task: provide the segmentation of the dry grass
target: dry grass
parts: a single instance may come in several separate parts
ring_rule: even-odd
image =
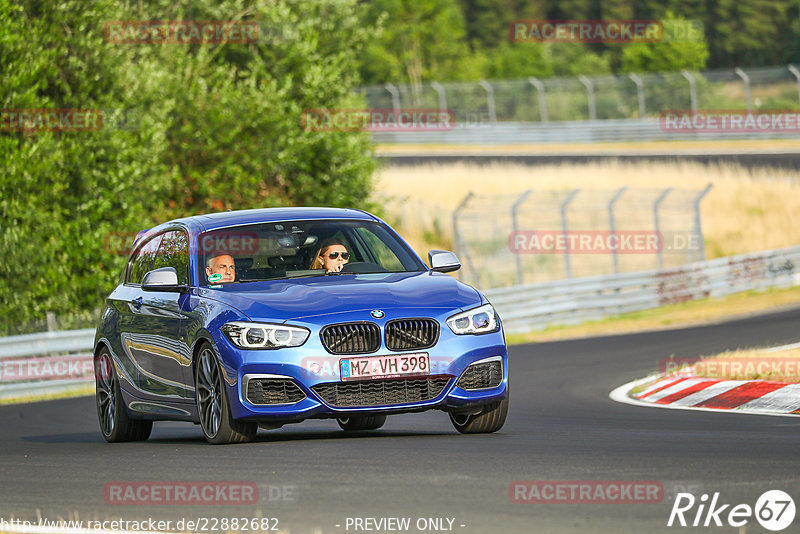
[[[85,396],[90,396],[95,394],[95,384],[92,382],[87,384],[78,386],[59,393],[49,394],[26,395],[17,397],[12,397],[0,399],[0,405],[19,404],[53,400],[71,398]]]
[[[432,248],[452,248],[451,213],[469,191],[484,195],[501,195],[520,194],[526,190],[541,191],[561,191],[576,188],[609,190],[625,186],[639,188],[667,187],[700,190],[708,183],[715,185],[702,204],[702,221],[708,258],[796,245],[800,239],[800,180],[789,170],[767,169],[750,170],[737,165],[707,165],[691,162],[639,162],[629,163],[612,160],[606,162],[536,166],[513,164],[451,164],[385,168],[378,174],[376,199],[386,207],[389,219],[421,254]]]

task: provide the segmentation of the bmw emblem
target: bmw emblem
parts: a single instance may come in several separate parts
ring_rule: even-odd
[[[383,311],[379,310],[372,310],[370,313],[371,316],[376,319],[380,319],[384,317],[385,313]]]

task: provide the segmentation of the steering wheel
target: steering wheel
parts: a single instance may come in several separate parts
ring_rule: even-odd
[[[376,263],[368,262],[351,262],[346,264],[345,264],[340,272],[365,273],[388,272],[387,270],[380,265]]]

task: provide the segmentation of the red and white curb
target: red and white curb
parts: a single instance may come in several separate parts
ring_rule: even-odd
[[[609,396],[612,400],[623,403],[642,406],[677,409],[782,416],[800,416],[800,384],[760,380],[726,380],[703,378],[694,376],[689,368],[680,372],[667,375],[654,375],[625,384],[612,391]],[[645,389],[636,393],[631,393],[636,387],[649,383]]]

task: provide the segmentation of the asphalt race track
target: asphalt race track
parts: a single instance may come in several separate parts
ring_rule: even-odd
[[[239,518],[276,517],[281,531],[295,533],[366,532],[354,529],[352,518],[408,517],[414,533],[419,518],[450,518],[453,531],[469,533],[578,532],[674,532],[688,529],[667,526],[675,487],[693,487],[697,494],[720,492],[720,502],[753,505],[766,490],[781,489],[798,500],[800,493],[796,456],[800,439],[800,418],[776,417],[655,409],[619,404],[607,398],[613,387],[655,371],[661,358],[689,357],[725,349],[800,341],[800,309],[705,327],[511,347],[510,356],[512,403],[506,426],[498,434],[467,436],[456,434],[443,411],[390,417],[384,429],[355,435],[342,433],[334,421],[313,421],[259,433],[256,443],[226,446],[207,446],[198,427],[183,423],[157,423],[150,441],[130,444],[106,444],[98,430],[93,397],[0,407],[0,518],[37,518],[124,519]],[[558,504],[511,503],[508,488],[514,480],[561,481],[589,480],[660,481],[665,497],[658,504]],[[107,484],[141,482],[232,481],[257,483],[259,490],[256,505],[108,505],[103,491]],[[745,532],[766,532],[751,517]],[[728,526],[710,529],[717,532],[740,532]],[[786,532],[797,530],[798,519]]]

